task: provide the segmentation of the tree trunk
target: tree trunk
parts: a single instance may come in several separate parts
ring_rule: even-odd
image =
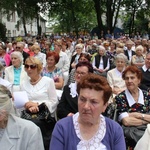
[[[37,29],[38,35],[41,35],[41,27],[39,23],[39,15],[38,12],[36,16],[38,17],[36,17],[37,21]]]
[[[107,6],[106,10],[107,8],[106,13],[106,23],[107,29],[109,29],[111,34],[112,30],[112,29],[113,15],[114,13],[111,8],[112,6],[112,0],[107,0],[106,3],[106,8]]]
[[[25,36],[27,36],[26,21],[26,20],[24,16],[24,12],[23,11],[22,20],[24,31]]]
[[[70,5],[71,3],[70,8],[71,6],[71,10],[73,21],[73,23],[75,31],[77,37],[77,39],[79,35],[78,34],[78,27],[77,27],[75,14],[73,5],[73,1],[71,0],[70,1]]]
[[[102,17],[101,6],[100,8],[101,4],[101,0],[92,0],[94,1],[94,5],[96,13],[97,19],[98,27],[100,30],[101,32],[103,29]]]
[[[114,30],[116,26],[119,13],[121,2],[123,0],[119,0],[117,8],[116,14],[114,18],[114,23],[112,29],[113,30]],[[116,2],[116,0],[114,3],[115,6]],[[113,9],[115,9],[114,7]]]

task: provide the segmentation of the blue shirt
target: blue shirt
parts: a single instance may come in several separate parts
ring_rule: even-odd
[[[14,66],[14,85],[20,85],[20,81],[21,69],[22,69],[21,66],[19,68],[15,68]]]

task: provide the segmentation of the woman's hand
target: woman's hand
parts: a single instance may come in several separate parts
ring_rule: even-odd
[[[39,108],[34,106],[32,108],[31,106],[28,110],[32,113],[37,113],[39,110]]]
[[[32,107],[38,107],[38,103],[37,103],[30,101],[26,103],[24,107],[26,108],[24,109],[28,109]]]
[[[131,112],[133,113],[128,113],[130,117],[133,117],[137,119],[142,119],[142,113],[136,112]]]

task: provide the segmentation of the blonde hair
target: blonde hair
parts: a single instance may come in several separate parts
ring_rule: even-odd
[[[34,44],[31,48],[32,51],[36,50],[41,51],[40,46],[38,44]]]
[[[78,44],[74,47],[76,48],[78,47],[82,49],[83,49],[83,44]]]
[[[135,48],[135,52],[138,50],[142,50],[142,53],[144,51],[144,47],[141,45],[140,45]]]
[[[116,53],[118,54],[123,53],[124,55],[124,51],[123,48],[118,48],[120,47],[116,48]]]
[[[26,59],[25,63],[26,65],[26,63],[31,62],[36,65],[37,65],[37,68],[39,74],[41,72],[43,68],[42,63],[39,59],[32,56],[30,56]]]

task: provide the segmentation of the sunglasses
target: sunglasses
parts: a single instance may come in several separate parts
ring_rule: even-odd
[[[16,47],[16,49],[21,49],[21,47]]]
[[[30,66],[30,69],[34,69],[37,68],[37,65],[29,65],[25,64],[25,67],[27,70]]]

